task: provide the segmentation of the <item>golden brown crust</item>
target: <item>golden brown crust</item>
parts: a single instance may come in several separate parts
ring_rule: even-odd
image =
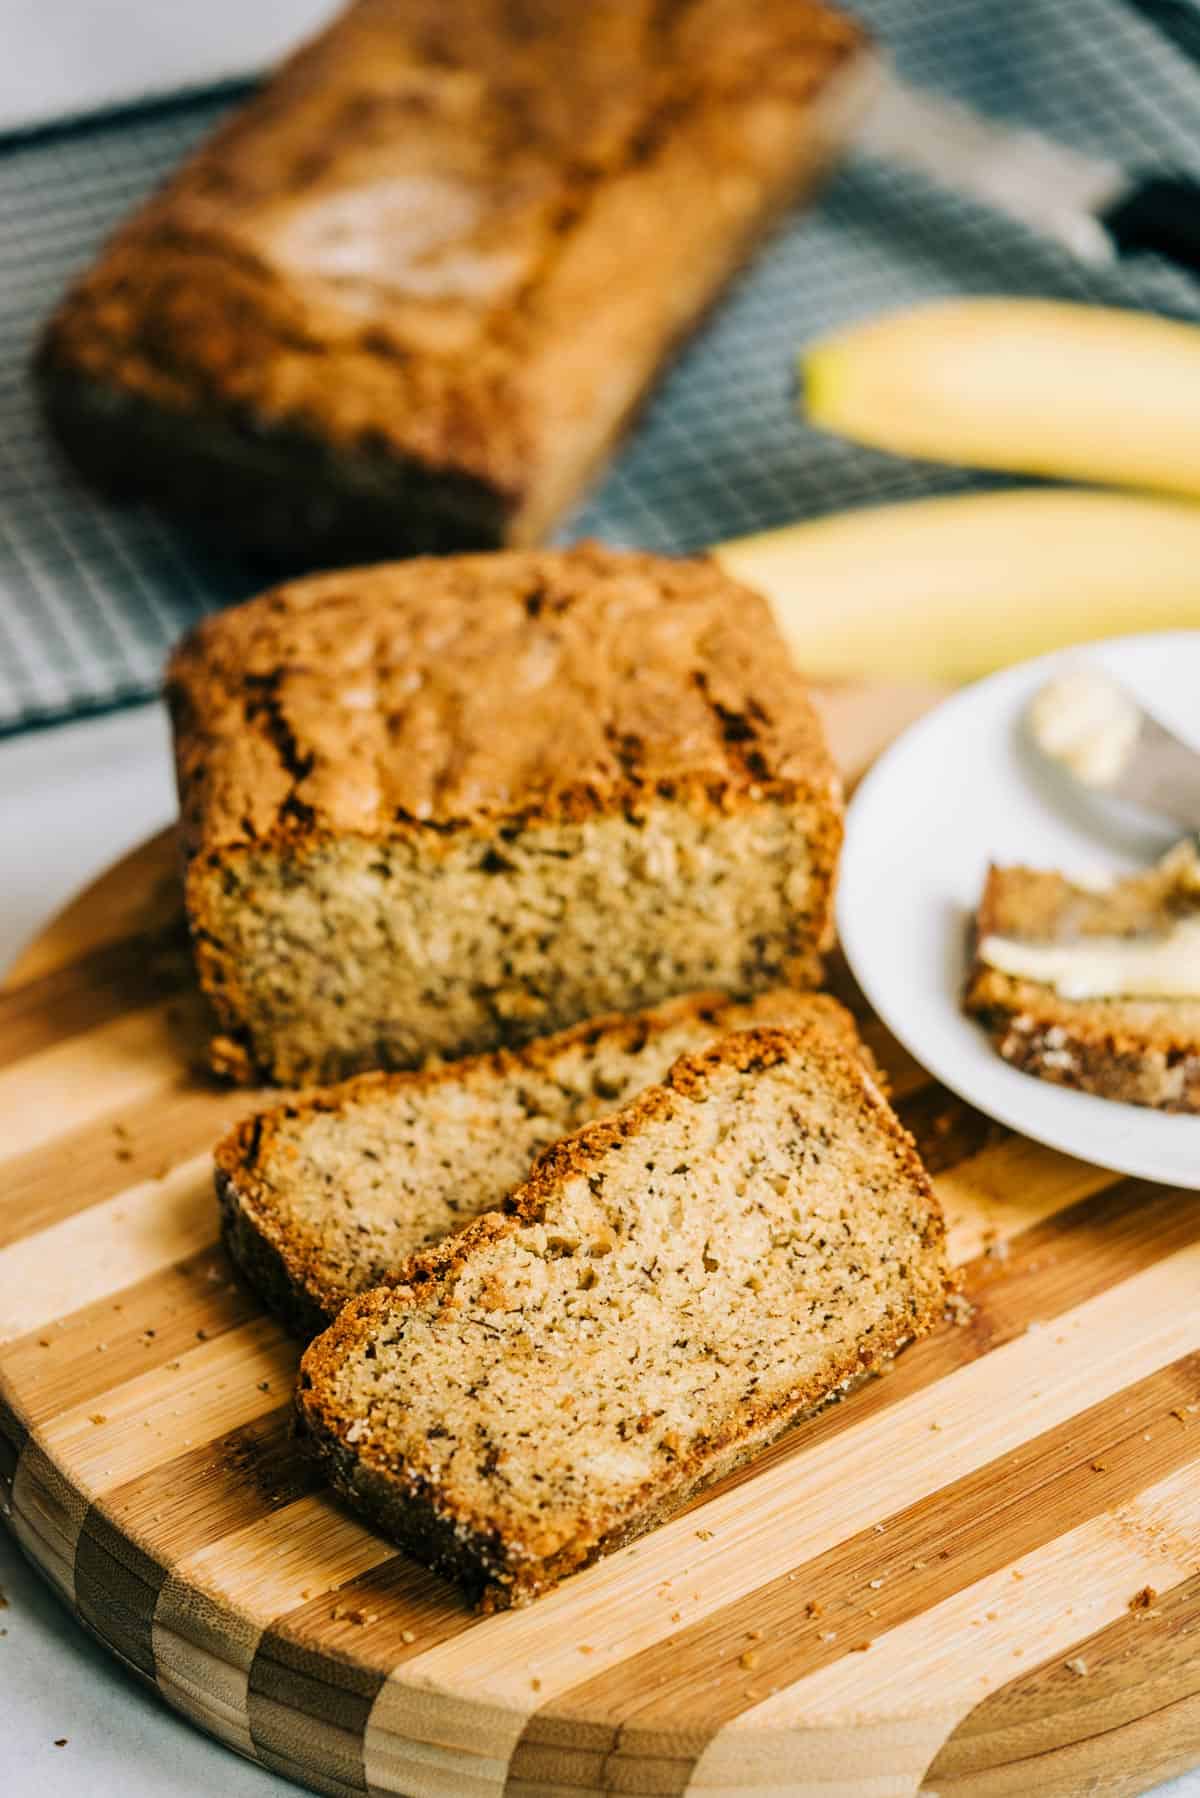
[[[618,8],[542,0],[515,9],[504,0],[359,0],[275,76],[122,230],[57,311],[39,359],[66,442],[103,474],[103,420],[144,440],[147,487],[172,456],[171,421],[212,442],[214,466],[240,464],[248,492],[260,481],[267,495],[239,512],[234,488],[228,524],[288,552],[284,523],[270,520],[269,481],[320,480],[312,446],[321,447],[332,504],[342,475],[361,515],[347,532],[405,548],[408,502],[436,502],[438,481],[456,484],[443,547],[454,546],[454,508],[461,510],[461,544],[536,540],[579,485],[662,359],[778,209],[817,173],[846,124],[818,104],[855,60],[864,40],[858,28],[815,0],[771,0],[750,10],[715,0],[628,0]],[[313,535],[337,540],[337,519],[313,520]],[[99,396],[95,418],[85,416],[88,390]]]
[[[222,1027],[221,1067],[235,1073],[254,1064],[286,1084],[327,1079],[390,1060],[389,1026],[340,1057],[283,1058],[279,1040],[248,1036],[249,985],[263,970],[229,947],[229,893],[243,909],[254,902],[250,858],[280,851],[279,882],[301,885],[307,866],[332,844],[411,847],[431,881],[465,842],[503,873],[527,834],[609,818],[627,832],[673,812],[694,833],[774,812],[795,835],[805,888],[797,903],[786,897],[788,873],[778,862],[762,872],[784,889],[780,929],[763,938],[762,969],[729,981],[730,991],[816,982],[832,928],[832,890],[842,831],[841,789],[820,726],[764,601],[705,559],[676,560],[581,543],[573,549],[410,561],[291,582],[204,622],[175,653],[168,674],[182,819],[187,904],[200,977]],[[438,1052],[460,1053],[534,1035],[538,1021],[507,1018]],[[629,993],[631,1006],[669,996],[670,986]],[[679,987],[728,977],[699,967]],[[624,1002],[618,988],[574,1015]],[[570,1014],[546,1012],[542,1029],[570,1022]],[[419,1062],[408,1050],[391,1065]]]
[[[215,1180],[226,1247],[248,1280],[296,1334],[307,1340],[328,1326],[353,1293],[344,1265],[332,1261],[322,1232],[300,1226],[288,1207],[286,1188],[287,1165],[279,1166],[294,1127],[324,1114],[351,1125],[364,1110],[392,1095],[401,1098],[428,1093],[441,1085],[467,1094],[471,1088],[544,1073],[553,1078],[565,1052],[577,1047],[637,1050],[661,1033],[686,1023],[731,1029],[777,1022],[788,1028],[810,1019],[836,1038],[880,1086],[883,1078],[846,1008],[827,994],[779,991],[742,1008],[718,992],[690,995],[643,1013],[607,1015],[530,1042],[517,1051],[501,1050],[418,1072],[365,1075],[307,1094],[243,1119],[214,1150]],[[410,1278],[409,1258],[394,1266],[387,1284],[402,1284]]]
[[[1107,1098],[1173,1112],[1200,1113],[1200,1001],[1063,998],[1049,986],[998,972],[980,958],[977,945],[990,934],[1044,942],[1074,936],[1135,934],[1166,925],[1182,903],[1195,910],[1196,896],[1182,897],[1158,869],[1097,894],[1076,886],[1059,872],[992,865],[972,928],[972,959],[963,992],[963,1009],[979,1019],[1007,1063],[1041,1079]]]
[[[725,1037],[708,1050],[678,1061],[662,1085],[649,1088],[615,1117],[593,1124],[548,1149],[501,1213],[489,1213],[412,1261],[407,1286],[369,1292],[352,1301],[303,1356],[297,1401],[300,1422],[337,1489],[411,1550],[463,1583],[485,1610],[525,1603],[574,1570],[651,1527],[704,1485],[735,1466],[818,1404],[878,1366],[908,1340],[927,1331],[940,1318],[947,1286],[944,1219],[913,1142],[859,1062],[819,1024],[788,1030],[764,1028]],[[666,1476],[638,1489],[620,1511],[595,1517],[547,1554],[538,1540],[513,1537],[414,1462],[400,1467],[374,1452],[373,1442],[348,1428],[330,1392],[341,1364],[361,1353],[376,1330],[391,1328],[407,1309],[429,1305],[432,1291],[450,1292],[457,1277],[487,1245],[541,1220],[566,1181],[586,1175],[613,1149],[656,1120],[670,1117],[679,1097],[704,1098],[711,1075],[724,1067],[751,1073],[800,1055],[824,1071],[845,1105],[869,1113],[892,1157],[895,1180],[918,1219],[925,1265],[913,1271],[908,1313],[858,1346],[857,1352],[791,1393],[785,1404],[747,1403],[739,1420],[706,1438],[703,1449],[684,1454]]]
[[[825,803],[833,830],[840,830],[839,784],[814,712],[764,600],[703,558],[677,560],[584,543],[571,549],[410,561],[293,581],[204,621],[173,654],[166,685],[173,716],[185,852],[190,856],[270,840],[350,833],[374,837],[533,821],[619,811],[658,796],[685,796],[708,810],[803,796]]]

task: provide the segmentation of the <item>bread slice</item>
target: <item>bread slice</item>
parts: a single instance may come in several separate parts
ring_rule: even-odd
[[[815,182],[846,138],[871,85],[863,31],[819,0],[692,0],[589,5],[576,0],[357,0],[275,74],[120,230],[58,308],[38,351],[38,380],[51,424],[77,467],[110,494],[151,500],[298,567],[539,541],[590,477],[662,364],[784,208]]]
[[[975,951],[964,991],[964,1010],[980,1019],[1006,1062],[1042,1079],[1112,1099],[1173,1112],[1200,1112],[1200,998],[1068,998],[1050,985],[998,971],[981,958],[978,947],[989,935],[1038,944],[1084,943],[1097,937],[1137,939],[1157,938],[1182,919],[1200,917],[1200,863],[1194,845],[1185,842],[1147,873],[1124,878],[1101,892],[1075,884],[1060,873],[1015,866],[990,868],[974,926]]]
[[[831,928],[833,878],[842,833],[841,789],[818,722],[765,602],[703,559],[676,560],[582,544],[566,550],[415,561],[295,581],[206,620],[175,654],[169,673],[186,863],[186,899],[200,977],[223,1023],[213,1055],[222,1070],[299,1085],[510,1046],[610,1011],[632,1011],[680,994],[716,988],[742,998],[777,985],[817,985]]]
[[[717,994],[689,996],[639,1014],[601,1018],[525,1046],[416,1073],[362,1076],[245,1119],[215,1150],[216,1178],[226,1246],[247,1279],[294,1332],[306,1338],[325,1328],[349,1298],[374,1286],[403,1280],[411,1256],[484,1211],[497,1207],[528,1173],[535,1155],[553,1141],[624,1105],[645,1087],[661,1079],[679,1055],[703,1048],[730,1031],[769,1024],[815,1023],[835,1034],[873,1069],[849,1012],[828,996],[778,990],[740,1006]]]
[[[300,1418],[336,1488],[409,1552],[460,1581],[486,1610],[521,1603],[651,1526],[817,1405],[845,1389],[940,1317],[945,1291],[943,1218],[913,1144],[856,1057],[819,1025],[759,1029],[728,1035],[706,1051],[685,1057],[623,1110],[550,1147],[501,1213],[491,1212],[414,1263],[409,1284],[356,1297],[304,1354],[297,1398]]]

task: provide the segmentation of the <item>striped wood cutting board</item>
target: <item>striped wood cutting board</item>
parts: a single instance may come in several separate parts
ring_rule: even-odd
[[[792,1434],[681,1516],[524,1611],[475,1621],[452,1590],[333,1504],[287,1436],[296,1347],[235,1280],[218,1246],[208,1153],[214,1138],[257,1098],[220,1089],[189,1069],[197,1023],[181,939],[170,840],[161,838],[122,863],[49,928],[23,959],[0,1002],[0,1492],[17,1539],[88,1625],[184,1713],[237,1749],[324,1792],[527,1798],[572,1794],[958,1795],[1128,1793],[1200,1758],[1200,1199],[1099,1172],[999,1129],[931,1085],[870,1019],[865,1026],[935,1173],[972,1308],[901,1357],[895,1370]],[[842,760],[858,766],[913,706],[913,695],[849,690],[825,701]]]

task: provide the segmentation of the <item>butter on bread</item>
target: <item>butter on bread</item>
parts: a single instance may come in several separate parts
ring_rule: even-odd
[[[1200,1112],[1200,980],[1176,996],[1150,997],[1116,990],[1074,998],[1049,979],[1031,978],[1018,967],[1037,968],[1039,957],[1020,957],[1021,948],[1051,949],[1068,974],[1073,964],[1087,985],[1103,984],[1107,968],[1115,985],[1129,984],[1130,959],[1121,948],[1163,943],[1182,926],[1190,934],[1200,922],[1200,862],[1193,844],[1185,842],[1149,871],[1115,880],[1106,890],[1077,884],[1059,872],[992,866],[973,926],[974,954],[964,990],[963,1007],[986,1027],[1001,1055],[1013,1066],[1049,1081],[1104,1097],[1173,1112]],[[1014,946],[1008,973],[986,959],[989,939]]]

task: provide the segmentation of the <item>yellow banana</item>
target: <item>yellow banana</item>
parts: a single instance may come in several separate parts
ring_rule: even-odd
[[[876,676],[958,682],[1061,645],[1127,632],[1200,626],[1200,506],[1147,496],[1075,489],[1044,488],[937,498],[840,513],[718,546],[713,552],[729,572],[767,595],[800,667],[815,676]]]
[[[821,428],[895,453],[953,463],[1200,496],[1200,327],[1136,312],[1041,300],[970,298],[929,303],[836,333],[803,351],[800,366],[807,416]]]

